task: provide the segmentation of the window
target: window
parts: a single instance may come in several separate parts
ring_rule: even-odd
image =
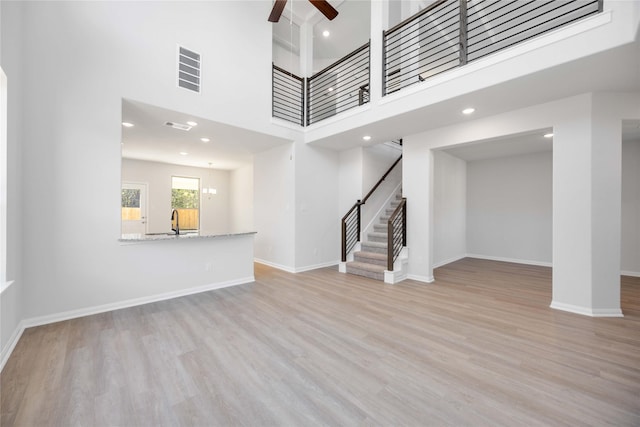
[[[180,230],[198,230],[199,226],[199,178],[178,177],[173,176],[172,181],[171,208],[178,210],[179,224]]]

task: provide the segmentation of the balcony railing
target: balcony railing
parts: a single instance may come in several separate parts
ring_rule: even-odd
[[[436,75],[586,17],[602,11],[604,0],[439,0],[415,15],[383,33],[384,58],[383,67],[383,95],[392,93]]]
[[[369,101],[369,65],[370,57],[369,52],[370,42],[367,43],[333,64],[309,78],[307,88],[307,125],[312,124],[365,103]]]
[[[304,79],[273,64],[272,67],[272,116],[281,119],[304,126]]]
[[[438,0],[418,13],[383,33],[383,81],[382,94],[387,95],[437,75],[568,24],[603,11],[603,0]],[[273,65],[273,116],[303,126],[312,124],[369,102],[370,96],[370,44],[369,42],[308,79],[304,79]]]

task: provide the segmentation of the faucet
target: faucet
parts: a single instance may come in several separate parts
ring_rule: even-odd
[[[172,228],[172,232],[173,230],[177,236],[178,235],[180,234],[179,223],[179,214],[177,209],[173,209],[172,211],[171,218],[172,223],[175,218],[176,223],[175,224],[175,228]]]

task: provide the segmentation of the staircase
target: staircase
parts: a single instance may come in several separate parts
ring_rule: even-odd
[[[401,193],[397,193],[394,200],[387,207],[384,214],[379,217],[379,223],[373,225],[373,232],[368,233],[365,241],[360,242],[360,250],[353,253],[353,261],[346,262],[346,272],[349,273],[383,281],[385,280],[385,271],[387,268],[388,247],[387,246],[387,231],[388,227],[387,222],[394,211],[401,201],[402,197]]]

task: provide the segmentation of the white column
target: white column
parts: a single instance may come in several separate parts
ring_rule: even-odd
[[[593,316],[622,316],[620,305],[620,238],[621,216],[621,120],[615,117],[615,109],[607,100],[596,95],[584,96],[585,102],[566,119],[554,126],[553,171],[553,289],[552,308]]]
[[[371,1],[370,49],[370,103],[374,104],[378,103],[382,96],[382,41],[382,30],[387,28],[386,24],[388,12],[388,0]]]
[[[300,77],[310,77],[313,72],[313,25],[309,22],[304,22],[300,27]]]
[[[404,139],[403,150],[403,196],[407,198],[407,245],[409,258],[408,267],[408,278],[429,283],[434,281],[433,271],[433,152],[423,143],[410,137]]]

